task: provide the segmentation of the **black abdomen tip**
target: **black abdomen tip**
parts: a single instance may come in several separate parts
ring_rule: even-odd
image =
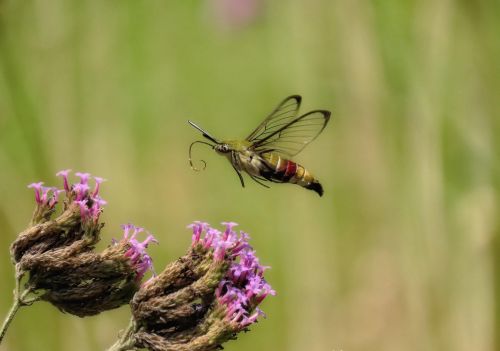
[[[324,193],[322,185],[318,182],[315,181],[315,182],[310,183],[309,185],[305,186],[306,188],[314,191],[321,197],[323,194]]]

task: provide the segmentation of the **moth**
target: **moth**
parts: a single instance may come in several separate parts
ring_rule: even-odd
[[[201,132],[203,136],[211,142],[195,141],[189,146],[189,161],[192,169],[199,171],[192,162],[192,146],[198,143],[209,145],[219,154],[227,157],[238,176],[243,187],[246,186],[241,172],[246,172],[252,180],[265,187],[270,187],[264,182],[281,183],[292,183],[314,191],[321,197],[324,192],[321,183],[303,166],[293,161],[292,158],[300,152],[324,130],[330,118],[331,112],[326,110],[314,110],[301,115],[298,114],[302,99],[300,95],[293,95],[284,99],[260,124],[250,135],[243,140],[218,140],[196,124],[188,120],[189,124]],[[207,164],[202,159],[204,169]]]

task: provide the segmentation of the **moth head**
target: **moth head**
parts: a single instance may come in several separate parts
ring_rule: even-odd
[[[215,146],[215,151],[220,154],[224,154],[228,153],[232,151],[232,149],[230,145],[226,143],[220,143]]]

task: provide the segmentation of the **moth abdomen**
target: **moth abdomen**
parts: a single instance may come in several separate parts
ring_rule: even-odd
[[[276,182],[297,184],[307,189],[315,191],[318,195],[322,196],[324,192],[322,186],[306,168],[299,164],[291,160],[286,159],[275,153],[267,153],[262,156],[268,165],[267,170],[264,170],[261,175],[265,178]]]

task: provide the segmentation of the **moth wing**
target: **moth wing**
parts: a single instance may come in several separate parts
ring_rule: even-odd
[[[254,137],[251,148],[258,153],[272,152],[276,152],[290,157],[294,156],[300,152],[322,132],[326,126],[330,118],[331,112],[326,110],[314,110],[305,114],[287,121],[287,123],[274,123],[263,129],[264,131]]]
[[[252,142],[257,142],[265,138],[281,127],[287,124],[295,119],[298,113],[302,98],[298,95],[291,95],[283,100],[261,123],[245,140]]]

